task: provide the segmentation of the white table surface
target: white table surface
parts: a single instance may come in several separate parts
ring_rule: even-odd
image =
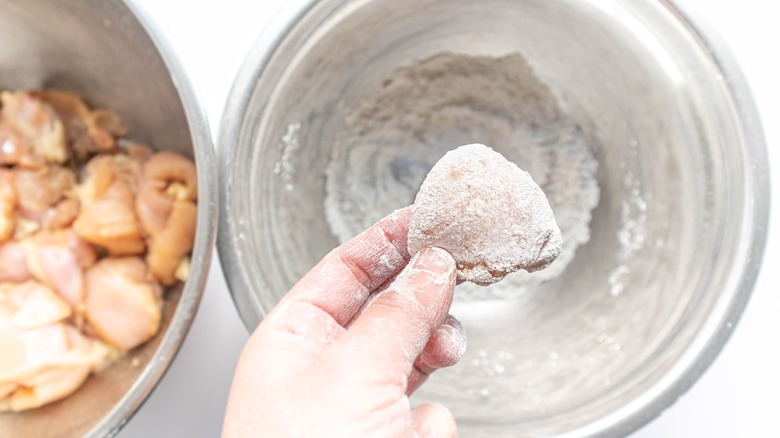
[[[770,232],[769,243],[762,271],[749,306],[731,339],[715,363],[690,391],[660,417],[632,436],[636,438],[699,437],[715,438],[750,437],[780,437],[780,341],[780,297],[778,293],[780,250],[780,231],[776,225]],[[201,306],[192,328],[175,361],[153,394],[120,434],[120,438],[147,437],[213,437],[219,435],[232,373],[247,334],[234,308],[217,258],[215,258]],[[215,138],[223,105],[235,76],[249,48],[285,0],[220,0],[210,1],[138,0],[167,36],[185,66],[207,112]],[[763,119],[771,163],[780,166],[780,50],[779,6],[773,0],[690,0],[722,35],[735,53],[750,83]],[[779,206],[780,184],[775,183],[772,197],[774,206]]]

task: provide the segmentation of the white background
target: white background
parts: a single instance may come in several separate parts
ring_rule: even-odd
[[[777,293],[780,247],[779,229],[775,226],[770,232],[769,244],[761,274],[750,304],[731,340],[715,363],[693,388],[659,418],[635,434],[634,438],[701,437],[713,438],[750,437],[780,437],[780,356],[778,352],[780,332],[780,297]],[[177,358],[156,390],[119,436],[123,438],[169,436],[215,437],[219,435],[233,369],[247,334],[233,306],[216,257],[197,318]],[[168,38],[185,66],[206,110],[215,138],[223,105],[232,82],[249,48],[285,0],[222,0],[204,1],[138,0]],[[771,162],[780,166],[780,90],[780,40],[779,9],[772,0],[689,0],[691,4],[717,29],[734,51],[749,81],[762,115]],[[774,184],[773,205],[780,206],[780,184]]]

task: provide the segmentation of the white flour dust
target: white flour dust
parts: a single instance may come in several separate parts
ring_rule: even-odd
[[[293,191],[294,187],[292,183],[294,174],[294,169],[292,162],[294,155],[300,148],[299,138],[298,135],[301,128],[301,122],[296,122],[288,125],[286,134],[283,136],[279,147],[282,151],[282,156],[279,161],[275,163],[274,169],[274,173],[280,176],[284,182],[284,186],[287,191]]]
[[[646,232],[646,215],[647,205],[641,194],[641,187],[639,181],[632,171],[626,171],[623,183],[629,191],[628,197],[621,203],[620,216],[620,227],[617,231],[616,235],[619,246],[616,258],[616,265],[608,277],[609,292],[612,297],[619,297],[625,289],[630,271],[628,263],[633,255],[644,247]],[[636,143],[629,146],[632,152],[636,150]]]
[[[461,284],[455,297],[460,300],[516,297],[526,288],[559,276],[574,257],[576,249],[590,239],[591,212],[598,203],[599,191],[596,179],[597,164],[579,127],[564,114],[556,98],[518,54],[495,59],[443,54],[398,70],[386,81],[375,96],[364,101],[349,113],[346,126],[336,143],[326,173],[325,215],[335,236],[343,243],[394,210],[412,204],[423,180],[433,165],[448,151],[460,145],[474,143],[487,144],[529,173],[546,194],[563,237],[561,255],[546,269],[531,273],[519,271],[486,288],[467,283]]]

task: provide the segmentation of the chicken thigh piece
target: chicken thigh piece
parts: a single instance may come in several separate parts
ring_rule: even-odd
[[[135,211],[135,199],[141,172],[141,163],[125,155],[105,155],[93,158],[85,167],[85,178],[76,190],[81,206],[78,216],[73,224],[73,229],[85,240],[106,249],[110,255],[132,255],[141,254],[147,249]]]
[[[86,319],[103,340],[123,351],[129,350],[148,340],[158,332],[160,324],[162,308],[161,287],[141,258],[137,257],[114,257],[101,260],[86,272],[87,291],[85,305]]]
[[[101,367],[112,355],[112,349],[98,340],[85,337],[74,327],[66,322],[72,312],[69,304],[47,287],[35,281],[29,281],[21,284],[7,283],[0,284],[0,383],[0,411],[18,411],[40,406],[68,395],[77,389],[91,372]]]
[[[180,155],[166,151],[156,153],[143,164],[142,182],[136,202],[136,210],[144,230],[149,237],[147,260],[149,267],[162,284],[171,286],[177,279],[177,271],[193,248],[197,214],[197,178],[195,165],[192,161]]]

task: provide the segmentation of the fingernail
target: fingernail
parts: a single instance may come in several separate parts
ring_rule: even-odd
[[[437,347],[423,353],[420,358],[425,364],[435,368],[447,367],[455,365],[465,354],[467,343],[467,339],[463,328],[459,321],[449,314],[446,319],[433,335],[431,339],[436,341]],[[425,357],[426,353],[436,355],[431,357]]]
[[[410,267],[414,269],[429,271],[435,275],[454,274],[455,270],[455,261],[449,253],[443,249],[436,247],[430,247],[419,251],[414,257],[410,263]]]
[[[446,327],[450,336],[455,340],[458,346],[457,357],[462,358],[466,351],[468,340],[465,329],[459,320],[452,315],[448,315],[440,328],[440,330]]]
[[[445,250],[438,248],[425,248],[417,253],[402,272],[395,279],[389,289],[401,294],[405,291],[412,295],[422,289],[430,291],[436,290],[442,293],[451,293],[455,283],[456,276],[454,259]],[[437,286],[431,290],[430,286]]]

